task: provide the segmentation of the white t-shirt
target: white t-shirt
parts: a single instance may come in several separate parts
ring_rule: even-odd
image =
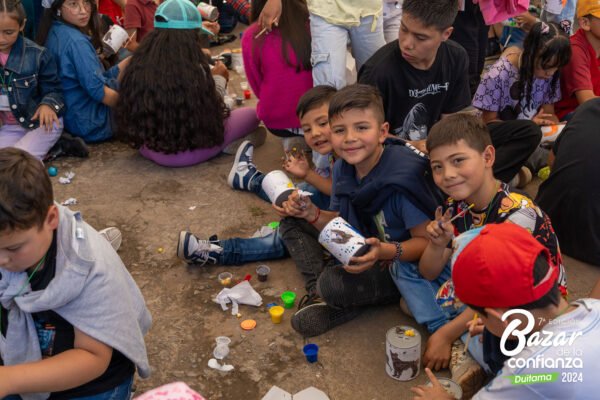
[[[527,347],[515,357],[508,360],[496,377],[473,397],[474,400],[501,399],[558,399],[562,400],[571,399],[583,400],[600,398],[598,391],[600,385],[600,300],[592,299],[582,299],[572,303],[579,306],[576,309],[555,319],[544,327],[543,332],[552,332],[554,339],[560,333],[564,333],[568,339],[572,333],[582,333],[571,345],[545,347],[540,345]],[[539,383],[540,378],[522,378],[526,374],[543,374],[547,377],[552,373],[557,373],[556,381]],[[513,384],[514,375],[519,375],[521,380],[529,383]],[[541,334],[542,339],[547,335]],[[531,382],[538,379],[536,383]]]

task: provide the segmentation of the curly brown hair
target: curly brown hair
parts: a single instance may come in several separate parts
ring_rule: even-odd
[[[155,29],[145,37],[136,51],[124,73],[120,86],[118,103],[116,108],[117,136],[137,148],[144,145],[151,150],[169,154],[201,148],[208,148],[220,145],[224,142],[224,121],[229,115],[229,110],[218,93],[209,66],[207,56],[201,51],[200,42],[200,30]]]

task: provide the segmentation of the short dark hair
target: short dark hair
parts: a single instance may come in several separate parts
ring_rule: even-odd
[[[522,309],[529,310],[545,308],[550,305],[558,306],[560,303],[561,294],[556,281],[551,289],[547,293],[537,300],[520,306],[511,307],[511,309]],[[533,271],[533,284],[536,285],[548,275],[549,268],[558,268],[555,266],[551,266],[548,261],[544,253],[540,253],[535,261]],[[484,307],[469,305],[470,308],[484,316],[487,316]]]
[[[464,140],[468,146],[482,153],[488,145],[492,145],[491,138],[486,124],[479,118],[473,115],[466,113],[456,113],[448,116],[433,125],[428,134],[426,141],[426,146],[429,154],[436,148],[445,145],[456,144],[459,140]]]
[[[326,103],[329,103],[331,99],[337,90],[333,87],[328,85],[319,85],[310,89],[302,95],[298,102],[296,109],[296,113],[298,118],[302,118],[306,113],[321,106]]]
[[[404,0],[402,7],[403,14],[408,14],[413,18],[420,20],[426,27],[432,26],[440,30],[444,30],[453,25],[453,24],[458,12],[458,0]]]
[[[42,162],[23,150],[12,148],[1,148],[0,153],[0,232],[18,230],[26,230],[36,226],[40,229],[43,225],[50,207],[53,203],[53,189],[48,175]]]
[[[370,85],[360,84],[354,84],[345,87],[334,94],[330,101],[328,115],[330,120],[334,117],[339,115],[348,110],[355,109],[371,109],[380,123],[385,122],[385,116],[382,98],[378,89]]]

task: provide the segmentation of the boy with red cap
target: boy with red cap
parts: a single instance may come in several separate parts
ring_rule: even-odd
[[[577,107],[590,99],[600,96],[600,63],[598,59],[600,55],[600,0],[579,0],[577,6],[577,13],[579,29],[571,38],[572,57],[568,65],[561,70],[561,92],[564,98],[555,105],[557,117],[568,120]]]
[[[411,303],[412,297],[404,294],[418,291],[422,294],[418,299],[420,303],[428,302],[430,311],[451,304],[460,309],[460,304],[456,300],[451,280],[436,289],[435,282],[450,270],[451,242],[453,238],[464,232],[487,225],[509,222],[522,226],[550,252],[554,264],[560,266],[559,285],[562,294],[566,295],[566,276],[557,239],[549,219],[529,197],[511,190],[507,184],[496,179],[493,172],[495,153],[487,127],[478,117],[465,114],[454,114],[435,124],[430,131],[426,143],[430,158],[433,178],[437,186],[449,196],[445,206],[436,210],[436,220],[430,223],[427,229],[430,241],[420,259],[418,271],[414,276],[395,281],[407,303],[409,309],[417,309]],[[495,374],[502,366],[506,358],[500,351],[500,338],[486,331],[486,347],[482,350],[471,345],[467,354],[459,338],[466,340],[466,323],[473,319],[473,311],[468,309],[435,331],[428,340],[423,358],[425,365],[433,369],[450,367],[453,379],[459,383],[468,398],[482,383],[483,367],[488,374]],[[434,290],[434,297],[422,289],[430,285]],[[416,311],[411,312],[417,318],[421,318]]]
[[[456,297],[478,313],[483,325],[471,326],[472,335],[484,328],[502,339],[500,350],[509,357],[496,377],[472,398],[477,400],[492,399],[588,399],[597,398],[596,390],[600,377],[600,370],[595,367],[600,351],[597,338],[600,333],[600,300],[587,298],[569,304],[561,295],[558,285],[559,268],[553,261],[550,252],[525,229],[514,223],[488,225],[466,232],[455,239],[455,250],[452,275]],[[418,386],[412,389],[417,395],[416,399],[451,399],[433,377],[433,387]],[[517,346],[513,349],[506,349],[504,343],[507,338],[515,339]]]

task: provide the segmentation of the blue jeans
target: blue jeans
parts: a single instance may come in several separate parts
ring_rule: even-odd
[[[310,13],[310,27],[312,43],[311,58],[314,85],[329,85],[340,89],[346,86],[346,51],[349,38],[351,41],[352,53],[356,61],[356,71],[379,49],[385,45],[383,30],[383,18],[377,18],[373,31],[374,16],[362,18],[359,26],[349,27],[331,24],[320,17]]]
[[[274,232],[264,237],[252,238],[233,238],[219,241],[219,245],[223,248],[222,254],[210,254],[217,259],[218,264],[225,265],[240,265],[251,262],[278,259],[288,257],[288,253],[279,233],[279,228]]]
[[[133,381],[133,376],[131,376],[118,386],[105,392],[98,394],[90,396],[81,397],[73,398],[73,400],[129,400],[131,397],[131,389]],[[2,400],[21,400],[21,397],[18,395],[9,395]]]
[[[305,182],[301,182],[301,183],[297,185],[297,188],[304,191],[312,193],[311,199],[312,203],[321,209],[325,210],[329,210],[330,204],[330,196],[326,195],[321,192],[315,187]],[[260,175],[254,177],[250,183],[249,190],[254,193],[259,197],[269,203],[271,202],[266,193],[262,188],[262,182],[265,176],[266,175],[261,173]]]
[[[419,324],[425,324],[428,330],[432,333],[458,315],[463,310],[452,307],[443,307],[439,305],[436,299],[436,295],[440,286],[446,282],[451,276],[450,264],[446,265],[440,274],[436,279],[431,281],[424,278],[419,272],[417,264],[409,262],[395,261],[390,270],[390,274],[402,296],[405,300],[409,309]]]

